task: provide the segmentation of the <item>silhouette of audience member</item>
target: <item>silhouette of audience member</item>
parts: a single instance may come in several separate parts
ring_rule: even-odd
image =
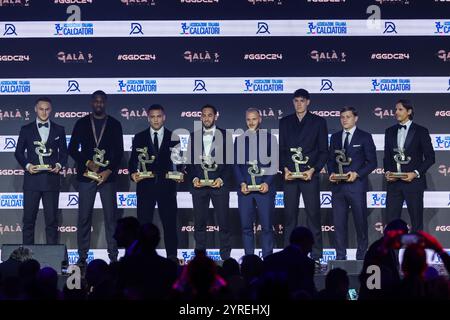
[[[217,267],[214,261],[201,252],[197,252],[196,256],[192,259],[184,269],[180,277],[173,286],[175,298],[182,300],[189,300],[202,301],[219,300],[224,299],[229,297],[228,294],[226,281],[217,274]]]
[[[325,283],[325,289],[319,292],[318,297],[321,300],[347,300],[347,296],[349,287],[349,279],[346,271],[340,268],[336,268],[329,271],[326,276]]]
[[[30,249],[21,246],[13,251],[10,255],[8,259],[0,264],[0,289],[1,287],[0,296],[4,299],[9,300],[13,300],[20,299],[21,291],[20,281],[19,274],[19,270],[21,263],[28,260],[32,258],[32,253]]]
[[[57,300],[62,298],[61,294],[58,289],[58,277],[57,273],[53,268],[49,267],[43,267],[38,273],[36,279],[37,288],[38,294],[37,298],[40,300]]]
[[[262,259],[258,256],[253,254],[242,256],[241,270],[241,274],[244,280],[245,286],[241,295],[241,299],[252,300],[256,300],[258,287],[260,278],[263,274],[264,268]]]
[[[222,275],[227,284],[227,287],[230,294],[230,298],[235,299],[239,299],[246,285],[246,284],[240,273],[240,268],[239,264],[236,260],[232,258],[227,258],[223,263],[223,273]]]
[[[37,260],[33,259],[29,259],[21,263],[19,267],[19,275],[21,287],[22,295],[23,299],[36,299],[38,295],[36,279],[38,274],[40,270],[40,264]]]
[[[400,219],[396,219],[387,224],[383,232],[383,236],[372,244],[369,248],[365,256],[362,270],[359,277],[360,283],[359,300],[378,299],[384,299],[389,298],[392,294],[392,289],[400,282],[400,278],[398,252],[402,245],[401,240],[402,236],[408,233],[408,227],[405,221]],[[367,283],[368,278],[372,274],[368,268],[375,265],[379,267],[381,274],[380,289],[372,289],[368,288]]]
[[[283,250],[268,256],[264,260],[264,267],[265,273],[273,273],[278,275],[270,277],[270,281],[277,279],[287,279],[288,290],[292,298],[310,298],[314,296],[316,292],[314,281],[315,262],[307,255],[311,252],[314,241],[311,231],[305,227],[299,226],[294,229],[290,236],[290,245]]]
[[[171,291],[171,288],[177,277],[177,265],[172,261],[158,255],[156,249],[160,240],[160,233],[158,228],[152,223],[141,225],[138,236],[138,241],[133,251],[133,254],[123,258],[120,262],[118,274],[119,278],[119,291],[123,293],[123,297],[127,299],[151,299],[160,300],[168,299]]]
[[[120,218],[117,222],[116,229],[113,237],[116,241],[119,248],[125,248],[125,256],[132,255],[134,250],[137,245],[140,225],[138,219],[131,216]]]
[[[95,259],[88,264],[85,277],[87,284],[89,294],[88,295],[88,300],[101,300],[114,298],[113,297],[114,292],[113,283],[110,276],[108,264],[104,260],[100,259]]]

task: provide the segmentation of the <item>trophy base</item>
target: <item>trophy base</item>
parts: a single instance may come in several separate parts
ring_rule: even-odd
[[[138,178],[142,179],[155,178],[155,174],[153,172],[149,171],[145,172],[138,172],[137,175]]]
[[[407,178],[408,175],[406,173],[402,172],[391,172],[389,175],[389,177],[399,179]]]
[[[201,186],[205,186],[210,187],[213,185],[214,181],[215,180],[210,180],[200,179],[199,183],[200,183]]]
[[[51,171],[52,169],[51,165],[45,164],[41,165],[36,165],[34,169],[37,171],[43,172],[46,171]]]
[[[174,171],[170,171],[166,173],[166,179],[174,180],[178,180],[179,181],[184,179],[184,174],[182,172]]]
[[[334,178],[333,180],[338,181],[344,181],[344,182],[348,180],[349,178],[350,177],[346,174],[336,174],[335,173]]]
[[[101,176],[95,172],[91,171],[86,171],[83,175],[83,176],[93,180],[97,182],[102,182],[103,180],[102,176]]]
[[[261,185],[254,185],[250,184],[252,185],[247,185],[247,187],[248,191],[253,192],[259,192],[261,188]]]
[[[291,172],[290,177],[294,179],[306,180],[304,179],[306,179],[306,173],[304,172]]]

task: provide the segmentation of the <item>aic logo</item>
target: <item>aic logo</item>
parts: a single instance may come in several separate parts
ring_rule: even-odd
[[[245,83],[245,87],[244,92],[278,92],[283,91],[283,80],[279,79],[257,79],[253,80],[245,80],[244,85]]]
[[[4,31],[3,35],[5,36],[6,35],[16,35],[17,37],[16,28],[14,24],[8,24],[8,23],[4,25]]]
[[[371,206],[378,207],[385,207],[386,203],[386,193],[373,193],[372,196],[372,201]]]
[[[181,25],[181,29],[182,29],[180,34],[185,35],[216,35],[220,34],[220,23],[218,22],[192,22],[188,23],[186,22],[182,22]]]
[[[57,59],[63,63],[92,63],[93,61],[93,54],[89,52],[84,52],[80,51],[71,53],[67,53],[63,51],[61,51],[57,53]]]
[[[256,34],[270,34],[269,27],[269,25],[265,22],[258,22],[257,27],[257,28]]]
[[[202,80],[195,80],[194,85],[194,90],[193,88],[194,93],[196,90],[197,92],[200,91],[207,91],[205,82]]]
[[[405,79],[400,78],[396,79],[372,79],[372,87],[371,91],[374,92],[404,92],[411,91],[411,83],[410,79]]]
[[[383,34],[391,34],[393,33],[397,34],[396,27],[395,23],[390,21],[386,21],[385,24],[385,28],[383,32]]]
[[[436,29],[435,34],[446,34],[450,33],[450,21],[446,21],[442,22],[441,21],[437,21],[436,23],[435,21],[435,27]]]
[[[13,80],[15,81],[0,81],[0,93],[29,93],[31,90],[31,84],[29,80],[17,80],[19,81]]]
[[[142,25],[139,23],[131,23],[130,30],[131,30],[129,34],[130,35],[140,34],[144,35],[143,31],[142,30]]]
[[[443,149],[447,150],[450,149],[450,135],[444,136],[446,135],[436,135],[434,141],[434,148],[437,149]]]
[[[198,62],[203,62],[218,63],[219,61],[219,54],[220,53],[216,52],[210,54],[208,50],[207,50],[199,52],[187,51],[184,52],[183,56],[185,60],[191,62],[189,63]]]
[[[320,91],[334,91],[333,84],[331,80],[327,79],[322,79],[321,82],[321,86]]]
[[[374,115],[382,119],[386,117],[395,117],[395,110],[391,109],[385,109],[380,107],[376,107],[374,110]]]
[[[92,35],[94,34],[94,30],[93,23],[78,23],[72,22],[74,23],[59,23],[55,24],[55,34],[53,35],[66,36],[85,36]]]
[[[75,80],[69,80],[67,85],[67,89],[66,92],[80,92],[79,85],[79,83]]]
[[[308,29],[307,34],[314,34],[312,35],[319,34],[347,34],[347,26],[346,22],[342,21],[319,21],[317,22],[308,22]]]
[[[126,93],[129,92],[137,93],[144,92],[156,92],[157,90],[157,85],[156,80],[146,80],[138,79],[134,80],[130,79],[131,80],[118,80],[118,85],[119,87],[118,92]]]
[[[312,50],[310,53],[310,58],[316,61],[317,62],[346,62],[346,53],[344,52],[337,52],[334,50],[328,51],[324,51]]]

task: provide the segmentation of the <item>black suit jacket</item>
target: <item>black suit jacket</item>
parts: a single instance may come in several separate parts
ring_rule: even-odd
[[[232,169],[231,165],[234,160],[233,157],[233,140],[231,134],[227,134],[226,130],[216,127],[215,135],[212,143],[211,156],[215,157],[218,166],[217,170],[208,173],[209,179],[213,180],[220,177],[224,183],[223,190],[227,190],[231,187]],[[204,149],[202,132],[197,131],[192,133],[191,133],[188,146],[187,158],[190,163],[187,167],[188,179],[189,184],[193,189],[192,181],[196,176],[200,179],[204,179],[204,172],[201,166],[201,162],[200,157]],[[200,143],[201,149],[197,151],[194,147],[196,138],[200,138]],[[220,144],[217,138],[219,131],[222,135],[222,141]],[[227,155],[227,149],[232,153]],[[231,157],[231,159],[227,159],[227,157]]]
[[[145,179],[137,183],[137,192],[149,190],[149,191],[155,188],[163,188],[170,192],[176,192],[176,182],[170,179],[166,179],[165,176],[168,171],[173,171],[176,169],[174,164],[171,159],[171,148],[175,147],[179,142],[178,140],[172,141],[172,133],[173,132],[164,127],[164,136],[158,153],[156,154],[154,143],[150,136],[150,128],[136,134],[133,139],[132,150],[128,164],[129,171],[131,179],[131,174],[137,172],[138,168],[138,153],[135,148],[140,148],[147,147],[149,156],[156,156],[155,161],[151,164],[147,164],[146,168],[148,171],[152,171],[156,176],[155,178]]]
[[[428,131],[427,129],[413,122],[410,127],[404,145],[405,151],[405,155],[411,157],[411,161],[407,164],[401,166],[402,172],[414,172],[415,169],[420,173],[420,178],[413,179],[410,183],[404,181],[398,180],[395,182],[388,182],[387,189],[396,188],[400,188],[406,191],[422,191],[427,188],[425,175],[427,171],[435,162],[435,154]],[[394,160],[395,152],[392,150],[398,148],[397,139],[398,127],[397,125],[387,128],[385,134],[384,171],[397,172],[396,162]]]
[[[35,120],[21,128],[15,152],[16,159],[25,171],[24,178],[23,189],[29,191],[59,191],[60,187],[60,175],[55,173],[43,172],[31,174],[25,168],[28,163],[35,165],[39,165],[39,160],[38,156],[35,152],[36,145],[34,145],[34,141],[42,141]],[[47,150],[52,149],[52,154],[48,157],[44,157],[45,164],[50,164],[53,168],[56,163],[60,163],[63,168],[66,164],[68,155],[66,137],[64,128],[50,120],[50,130],[46,145]]]
[[[356,129],[346,151],[347,156],[352,159],[351,164],[343,167],[344,174],[351,171],[357,172],[359,177],[353,183],[332,183],[332,191],[337,192],[343,190],[354,192],[364,192],[368,191],[368,175],[377,167],[376,148],[373,139],[370,133],[364,131],[357,128]],[[342,143],[342,139],[343,129],[338,132],[333,134],[331,137],[329,153],[329,159],[327,165],[329,174],[334,173],[338,173],[339,170],[336,161],[336,157],[335,150],[340,150],[343,148]]]
[[[292,245],[290,245],[281,251],[267,256],[264,260],[264,271],[274,273],[286,275],[290,292],[293,293],[297,291],[304,290],[312,296],[316,291],[314,281],[315,262],[311,259],[298,248]]]
[[[284,167],[286,167],[291,171],[295,171],[295,165],[291,158],[293,154],[289,148],[295,148],[302,147],[303,156],[308,156],[310,161],[305,165],[300,165],[300,170],[305,171],[311,168],[315,168],[314,176],[316,176],[324,166],[328,158],[328,136],[327,125],[325,119],[319,116],[315,115],[308,111],[300,123],[295,113],[282,118],[279,123],[279,138],[280,160],[280,170],[284,173]]]
[[[74,127],[68,149],[70,156],[77,162],[77,180],[83,182],[91,182],[92,180],[83,176],[83,175],[86,170],[86,165],[87,160],[92,160],[95,153],[94,150],[96,148],[94,134],[93,135],[90,119],[91,115],[87,115],[77,121]],[[98,148],[106,150],[104,159],[109,161],[109,165],[105,167],[101,167],[99,171],[100,172],[110,169],[112,172],[108,179],[104,182],[106,183],[115,181],[124,151],[122,127],[119,121],[112,117],[108,116],[107,124],[101,141]]]

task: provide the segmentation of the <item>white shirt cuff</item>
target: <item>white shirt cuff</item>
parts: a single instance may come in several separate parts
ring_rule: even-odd
[[[31,163],[27,163],[25,167],[26,170],[29,170],[29,168],[32,164]]]

